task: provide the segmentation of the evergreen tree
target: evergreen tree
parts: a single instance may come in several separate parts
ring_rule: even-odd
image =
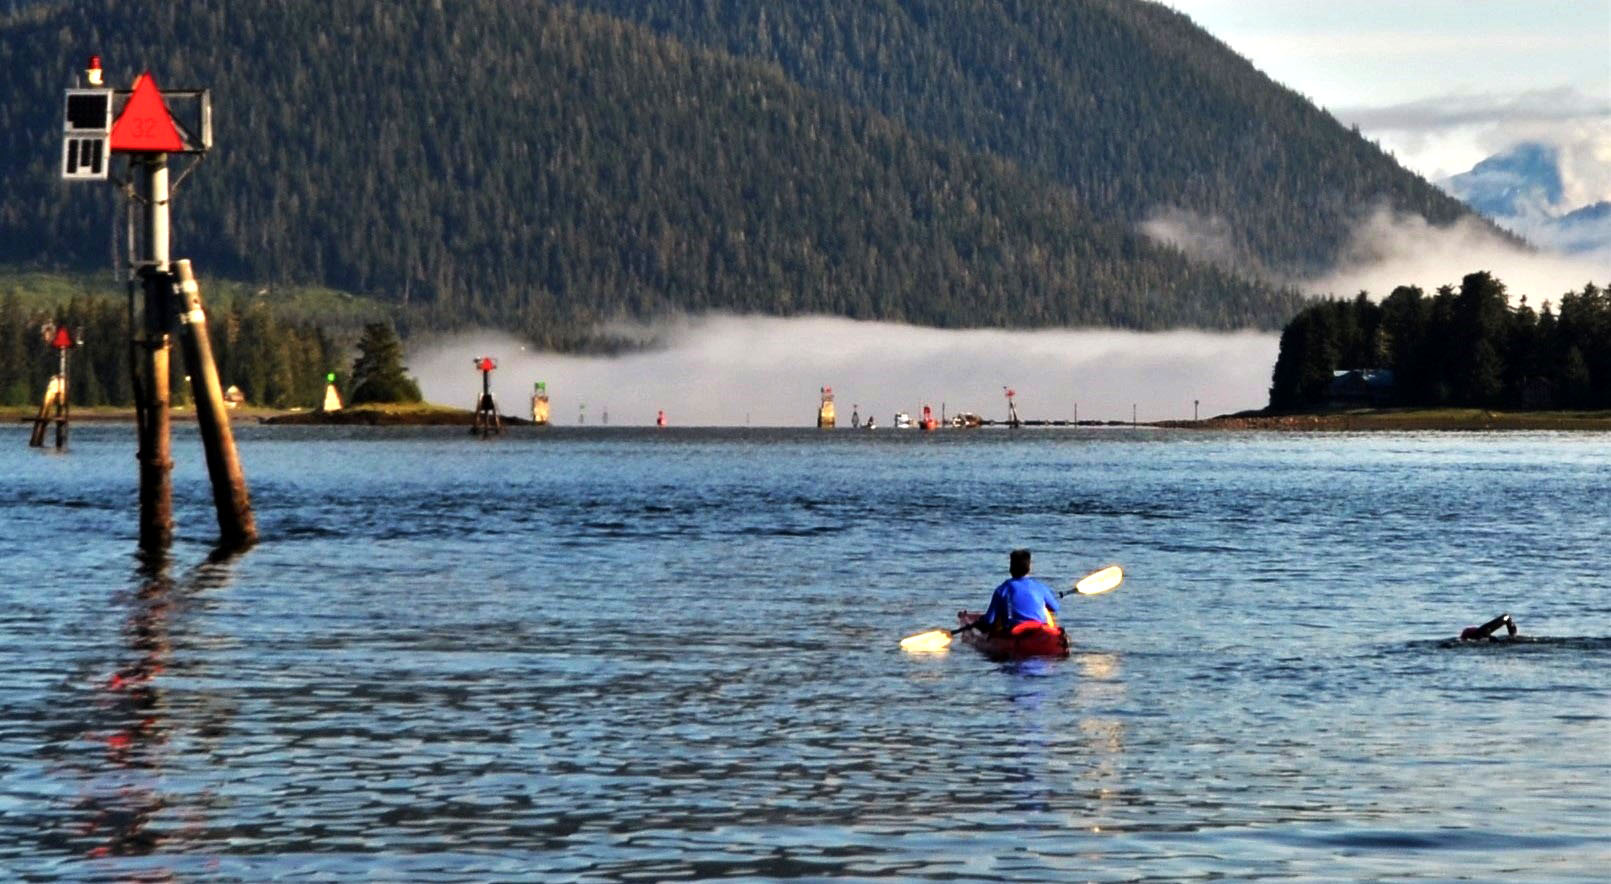
[[[1458,292],[1445,284],[1429,299],[1417,287],[1399,286],[1377,307],[1362,295],[1349,304],[1334,299],[1315,303],[1298,314],[1283,330],[1269,394],[1271,410],[1292,410],[1325,405],[1330,374],[1340,368],[1392,368],[1395,378],[1395,397],[1403,404],[1422,407],[1452,404],[1483,407],[1600,409],[1611,406],[1611,298],[1594,283],[1562,296],[1558,318],[1547,302],[1536,313],[1522,296],[1514,308],[1507,303],[1504,285],[1485,271],[1466,275]]]
[[[0,303],[0,405],[20,405],[29,401],[31,395],[29,389],[27,319],[15,290],[8,290]]]
[[[391,326],[382,322],[366,324],[358,345],[359,355],[354,361],[351,372],[352,386],[347,398],[350,404],[418,402],[422,399],[417,383],[406,374],[401,344]]]

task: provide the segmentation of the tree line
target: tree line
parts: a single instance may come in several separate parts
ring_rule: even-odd
[[[1362,291],[1352,299],[1326,299],[1303,309],[1283,330],[1269,394],[1271,411],[1309,410],[1327,405],[1336,371],[1383,369],[1393,372],[1391,404],[1421,407],[1458,406],[1522,410],[1611,408],[1611,291],[1591,283],[1561,296],[1557,308],[1546,302],[1536,311],[1523,296],[1511,307],[1504,284],[1486,271],[1465,275],[1459,287],[1441,286],[1430,296],[1417,286],[1399,286],[1378,303]]]
[[[49,379],[58,372],[58,353],[51,345],[55,329],[65,325],[71,337],[83,341],[69,353],[71,403],[81,406],[133,406],[134,396],[129,349],[128,306],[116,299],[82,295],[51,308],[26,308],[15,289],[0,297],[0,405],[18,406],[40,402]],[[328,372],[347,373],[342,365],[347,345],[327,335],[321,324],[282,320],[263,302],[238,301],[227,308],[209,314],[209,329],[221,384],[238,386],[249,403],[278,408],[316,406],[321,402]],[[171,394],[174,402],[187,402],[190,394],[182,347],[172,347]]]

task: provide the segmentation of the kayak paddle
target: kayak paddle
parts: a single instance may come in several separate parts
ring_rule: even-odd
[[[1092,573],[1079,580],[1070,591],[1058,592],[1059,598],[1064,597],[1071,592],[1081,595],[1095,595],[1105,593],[1117,588],[1124,581],[1123,569],[1118,565],[1112,565]],[[946,649],[952,642],[954,636],[970,628],[972,624],[949,630],[937,629],[910,636],[901,640],[900,645],[902,650],[915,653],[931,653]]]
[[[1072,591],[1081,595],[1093,595],[1105,593],[1117,588],[1123,581],[1125,575],[1120,565],[1113,565],[1092,573],[1083,578],[1075,584]],[[1067,592],[1060,592],[1059,597],[1067,596]]]

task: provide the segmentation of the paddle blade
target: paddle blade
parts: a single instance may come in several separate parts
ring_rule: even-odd
[[[901,649],[908,652],[917,653],[932,653],[944,650],[953,642],[952,634],[948,630],[938,629],[904,638],[900,643]]]
[[[1123,582],[1124,576],[1122,568],[1116,564],[1090,574],[1078,581],[1074,587],[1075,592],[1082,595],[1094,595],[1108,592],[1116,588]]]

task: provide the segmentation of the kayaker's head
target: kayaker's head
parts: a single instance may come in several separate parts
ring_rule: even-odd
[[[1029,549],[1013,549],[1010,554],[1010,575],[1014,578],[1024,577],[1030,572],[1031,564],[1031,553]]]

